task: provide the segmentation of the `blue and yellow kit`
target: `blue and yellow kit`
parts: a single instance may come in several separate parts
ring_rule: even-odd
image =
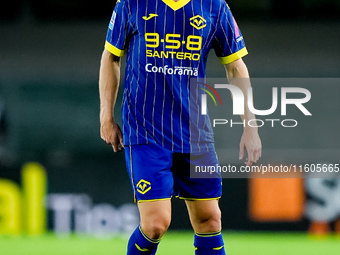
[[[221,182],[219,178],[207,180],[190,179],[189,167],[193,164],[207,163],[215,166],[218,162],[214,147],[214,138],[209,116],[199,114],[199,105],[191,88],[193,79],[204,79],[208,54],[212,48],[222,64],[231,63],[247,54],[243,37],[229,8],[224,0],[180,0],[176,2],[172,0],[118,0],[112,15],[107,32],[105,48],[113,54],[120,57],[126,54],[126,64],[122,108],[123,137],[126,148],[126,161],[136,199],[140,201],[167,199],[174,194],[185,199],[215,199],[221,196]]]

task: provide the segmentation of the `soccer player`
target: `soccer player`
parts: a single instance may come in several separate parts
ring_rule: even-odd
[[[221,193],[221,177],[208,179],[190,178],[190,167],[203,164],[218,165],[218,160],[215,152],[212,128],[208,116],[200,114],[197,93],[203,92],[199,88],[200,84],[191,81],[197,79],[204,79],[207,57],[210,50],[214,49],[217,56],[225,67],[229,82],[234,82],[245,93],[250,85],[248,79],[236,79],[249,77],[247,69],[242,59],[247,53],[242,35],[227,4],[221,0],[118,0],[112,15],[107,32],[105,47],[102,55],[99,80],[100,106],[101,138],[113,147],[114,152],[125,150],[126,163],[134,194],[139,210],[141,219],[140,224],[128,240],[127,255],[144,254],[155,254],[161,238],[169,226],[171,218],[171,199],[173,195],[185,200],[192,225],[195,232],[194,238],[195,254],[200,255],[225,254],[223,238],[221,232],[221,214],[218,203]],[[248,157],[246,163],[250,165],[257,161],[261,155],[261,142],[256,128],[246,127],[241,138],[240,149],[240,160],[244,157],[246,148]],[[123,133],[116,123],[113,114],[120,78],[120,58],[126,53],[126,63],[122,107]],[[245,120],[254,119],[254,115],[247,108],[242,118]]]

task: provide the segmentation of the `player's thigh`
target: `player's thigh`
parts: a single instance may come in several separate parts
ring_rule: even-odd
[[[161,220],[164,219],[170,221],[171,217],[171,200],[159,200],[161,201],[143,202],[139,202],[138,205],[139,210],[141,218],[141,222],[145,222]]]

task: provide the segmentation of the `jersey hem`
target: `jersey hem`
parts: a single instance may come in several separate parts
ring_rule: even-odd
[[[246,48],[245,47],[240,50],[228,56],[223,57],[219,57],[220,62],[223,64],[228,64],[233,62],[243,57],[248,54],[248,52]]]
[[[117,56],[120,57],[124,56],[125,52],[124,50],[121,50],[114,46],[110,43],[107,40],[105,43],[105,47],[108,51]]]

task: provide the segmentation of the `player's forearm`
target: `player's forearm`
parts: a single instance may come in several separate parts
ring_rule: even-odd
[[[227,76],[230,83],[238,87],[243,92],[244,98],[244,115],[240,115],[241,119],[246,121],[247,122],[252,119],[255,119],[255,115],[249,110],[248,105],[248,90],[251,86],[248,70],[242,59],[240,59],[230,64],[225,66]]]
[[[99,80],[100,107],[100,119],[101,123],[108,121],[113,121],[114,116],[113,115],[113,109],[115,105],[119,86],[120,74],[120,63],[119,59],[106,50],[103,51],[101,62]]]

